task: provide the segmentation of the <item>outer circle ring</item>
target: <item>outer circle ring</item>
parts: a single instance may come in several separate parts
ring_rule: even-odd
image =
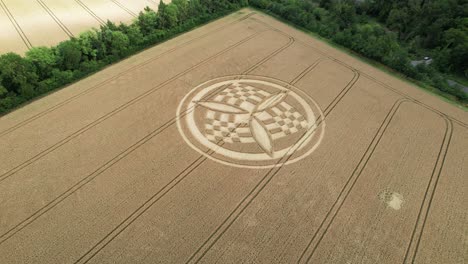
[[[212,79],[200,84],[192,89],[189,93],[186,94],[179,104],[176,114],[177,127],[181,136],[190,147],[204,156],[216,162],[226,165],[243,168],[261,169],[272,168],[290,164],[299,161],[312,153],[320,145],[325,133],[325,120],[323,112],[315,101],[308,95],[298,88],[281,80],[263,76],[249,75],[234,75],[232,76],[225,76]],[[202,87],[210,83],[211,85],[216,84],[219,82],[234,81],[239,81],[241,80],[246,80],[268,82],[274,87],[278,86],[292,91],[298,95],[307,98],[314,106],[318,113],[313,113],[316,118],[316,123],[321,120],[319,131],[320,135],[311,148],[300,156],[285,162],[274,161],[275,164],[261,165],[240,164],[223,160],[208,154],[194,145],[184,131],[182,122],[188,117],[192,115],[194,110],[189,107],[186,107],[187,109],[181,109],[185,105],[190,106],[193,108],[192,103],[187,104],[187,100],[192,97],[192,95]],[[294,154],[297,149],[290,153],[287,152],[297,145],[299,150],[306,146],[311,137],[316,133],[317,125],[315,124],[311,127],[312,131],[309,131],[294,144],[287,149],[289,149],[284,156],[290,156]],[[196,139],[200,144],[216,152],[216,151],[212,146],[208,146]],[[186,110],[189,112],[187,114],[182,112]],[[221,147],[216,145],[219,149]],[[302,146],[305,142],[306,145]]]

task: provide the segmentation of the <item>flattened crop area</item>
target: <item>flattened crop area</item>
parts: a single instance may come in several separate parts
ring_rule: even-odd
[[[468,169],[468,115],[463,111],[380,71],[272,18],[245,9],[239,12],[154,47],[0,118],[0,254],[2,263],[238,263],[462,263],[466,257]]]
[[[49,46],[54,45],[73,36],[77,36],[82,32],[99,26],[109,20],[116,23],[123,22],[130,22],[136,15],[148,5],[156,11],[158,1],[148,0],[134,0],[130,1],[112,0],[18,0],[0,0],[0,54],[11,52],[23,53],[33,46]]]

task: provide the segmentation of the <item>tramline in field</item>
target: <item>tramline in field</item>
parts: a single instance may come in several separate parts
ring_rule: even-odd
[[[24,53],[33,46],[51,46],[86,31],[105,23],[109,20],[115,23],[125,22],[129,22],[138,15],[138,13],[148,6],[156,10],[159,1],[141,0],[124,1],[118,0],[73,0],[69,1],[57,0],[0,0],[0,54],[8,52]]]
[[[464,111],[278,21],[249,9],[243,10],[149,49],[0,118],[0,224],[0,255],[4,263],[214,263],[462,263],[466,254],[466,205],[468,162],[468,116]]]

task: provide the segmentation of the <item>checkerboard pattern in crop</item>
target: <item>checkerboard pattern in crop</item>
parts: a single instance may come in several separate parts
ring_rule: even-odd
[[[205,135],[210,141],[215,142],[223,141],[227,143],[255,143],[248,125],[251,114],[240,114],[224,113],[220,111],[207,110],[205,122]],[[254,116],[260,120],[269,132],[273,140],[282,138],[298,132],[308,127],[308,123],[304,116],[289,104],[284,101],[272,107],[260,112],[254,113]],[[248,85],[244,85],[238,83],[228,87],[214,97],[213,101],[228,104],[240,108],[249,112],[255,109],[256,106],[272,94]]]

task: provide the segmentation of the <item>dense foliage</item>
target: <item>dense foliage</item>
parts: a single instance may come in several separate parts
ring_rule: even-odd
[[[388,28],[397,34],[398,39],[406,43],[412,52],[418,53],[422,50],[433,54],[439,64],[439,69],[444,70],[457,72],[468,76],[468,2],[465,0],[412,0],[408,1],[394,0],[380,0],[376,1],[366,1],[360,8],[360,13],[369,15],[376,18]]]
[[[35,47],[28,51],[24,57],[11,53],[0,55],[0,113],[6,112],[22,103],[95,72],[112,63],[218,17],[222,16],[249,4],[320,35],[367,57],[380,62],[408,76],[438,89],[452,98],[467,105],[468,101],[467,94],[448,85],[444,73],[468,77],[468,3],[464,0],[173,0],[170,4],[160,3],[156,12],[149,8],[140,13],[133,23],[129,25],[109,22],[97,29],[83,33],[78,37],[63,42],[54,47]],[[409,62],[413,59],[421,59],[424,55],[434,58],[434,63],[427,65],[423,63],[414,68]]]
[[[161,1],[156,12],[149,8],[144,9],[131,25],[122,24],[118,25],[108,22],[97,29],[83,33],[78,37],[62,42],[54,47],[35,47],[30,50],[22,57],[13,53],[8,53],[0,56],[0,113],[6,112],[22,103],[84,77],[99,70],[108,65],[145,48],[161,42],[181,33],[247,5],[247,0],[173,0],[170,4],[166,4]]]
[[[250,5],[282,18],[367,57],[380,62],[387,66],[423,83],[436,88],[445,94],[449,94],[451,98],[466,104],[468,100],[467,94],[460,90],[449,86],[444,75],[448,73],[452,75],[464,75],[468,78],[468,2],[464,0],[249,0]],[[429,65],[422,63],[416,67],[411,65],[410,60],[420,60],[425,56],[433,57],[433,63]]]

